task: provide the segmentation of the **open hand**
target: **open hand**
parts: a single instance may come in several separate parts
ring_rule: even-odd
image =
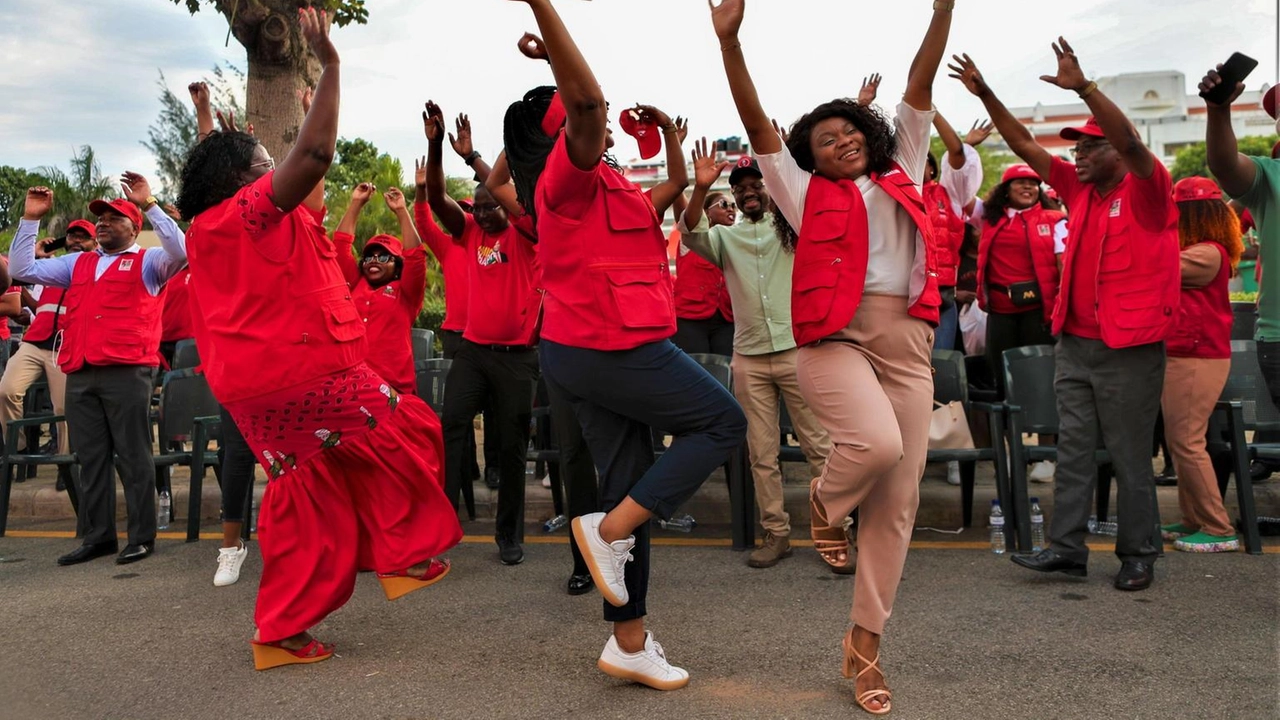
[[[427,164],[426,157],[424,156],[420,160],[415,158],[415,167],[414,172],[415,182],[415,186],[420,187],[425,187],[427,179]]]
[[[950,72],[950,77],[960,80],[971,94],[980,97],[990,91],[976,65],[966,53],[961,55],[953,55],[953,63],[947,65]]]
[[[23,218],[29,220],[39,220],[52,209],[53,197],[53,191],[44,185],[28,188],[24,205]]]
[[[694,175],[695,187],[710,188],[730,165],[728,161],[717,161],[713,154],[709,153],[707,138],[703,137],[700,141],[695,142],[692,150],[691,157],[694,168]]]
[[[778,133],[784,144],[786,144],[789,138],[789,133],[786,128],[779,123],[776,119],[770,119],[774,129]]]
[[[720,0],[718,6],[714,0],[708,0],[711,13],[714,31],[721,41],[731,41],[736,39],[744,17],[744,8],[745,0]]]
[[[465,159],[474,151],[471,127],[467,114],[460,114],[455,121],[455,126],[456,136],[453,132],[449,134],[449,140],[455,152],[461,157]]]
[[[681,116],[677,116],[674,121],[678,143],[682,145],[688,135],[688,125],[687,120]]]
[[[518,42],[518,50],[529,59],[548,61],[549,56],[543,41],[538,35],[529,32],[525,32]]]
[[[140,207],[146,205],[148,198],[152,196],[151,189],[147,180],[141,175],[127,170],[120,178],[120,182],[126,198]]]
[[[402,191],[397,187],[392,187],[384,192],[383,197],[388,208],[394,212],[398,212],[406,210],[406,201]]]
[[[329,33],[330,27],[327,12],[323,10],[317,12],[314,7],[304,7],[299,9],[299,20],[301,32],[309,47],[319,61],[322,68],[335,64],[339,61],[339,56],[330,39]]]
[[[422,114],[424,133],[427,139],[431,142],[441,142],[445,134],[442,109],[433,101],[429,100],[424,104],[424,110]]]
[[[964,138],[964,142],[969,145],[975,147],[979,145],[987,139],[992,133],[995,127],[988,121],[984,120],[975,122]]]
[[[193,104],[197,109],[208,108],[210,105],[210,93],[207,85],[204,81],[199,81],[188,84],[188,90]]]
[[[1220,63],[1214,70],[1210,70],[1203,78],[1199,84],[1198,89],[1200,93],[1206,93],[1225,82],[1218,72],[1224,67]],[[1221,103],[1213,103],[1207,100],[1205,101],[1207,105],[1215,107],[1229,107],[1243,92],[1246,86],[1244,82],[1237,82],[1235,89],[1225,102]]]
[[[228,111],[225,115],[220,109],[216,113],[216,117],[222,132],[240,132],[234,117],[234,112]],[[254,135],[253,124],[249,124],[246,131],[250,136]]]
[[[1081,69],[1077,58],[1072,48],[1063,37],[1059,37],[1058,42],[1051,44],[1058,60],[1058,70],[1056,76],[1042,75],[1039,79],[1064,89],[1075,91],[1082,90],[1089,82]]]
[[[366,182],[362,182],[355,186],[352,191],[351,198],[351,203],[362,205],[368,202],[377,188],[372,183]]]
[[[874,73],[870,76],[864,79],[856,100],[858,105],[866,107],[874,103],[877,97],[878,88],[883,78],[879,73]]]

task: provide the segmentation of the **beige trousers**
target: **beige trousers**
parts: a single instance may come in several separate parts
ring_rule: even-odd
[[[1214,470],[1206,448],[1206,436],[1208,421],[1227,381],[1231,359],[1169,358],[1166,362],[1165,377],[1161,401],[1164,416],[1165,436],[1175,467],[1182,524],[1218,537],[1235,536],[1235,531],[1225,510]]]
[[[815,491],[828,519],[835,522],[858,508],[857,561],[851,619],[855,625],[873,633],[883,633],[901,578],[919,501],[919,483],[924,472],[933,395],[931,356],[933,333],[927,322],[908,316],[906,297],[867,295],[848,326],[825,341],[799,349],[798,372],[801,394],[831,437],[832,449]]]
[[[31,385],[40,380],[42,375],[47,379],[54,413],[62,416],[65,409],[66,377],[57,364],[52,350],[43,350],[23,341],[9,360],[0,383],[0,439],[7,430],[9,421],[23,418],[23,404],[26,392]],[[58,423],[58,454],[67,454],[70,445],[65,423]],[[24,449],[25,436],[18,439],[18,449]]]
[[[743,355],[735,352],[732,363],[734,393],[747,418],[747,437],[749,458],[757,503],[763,528],[772,535],[786,537],[790,534],[789,514],[784,510],[783,479],[778,456],[780,448],[780,399],[785,403],[802,450],[807,460],[813,477],[820,476],[831,446],[828,435],[806,404],[801,394],[797,377],[797,348],[763,355]]]

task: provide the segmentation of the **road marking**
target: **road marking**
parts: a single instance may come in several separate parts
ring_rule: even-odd
[[[655,537],[651,539],[651,545],[681,547],[732,547],[732,540],[727,538]],[[913,541],[909,548],[919,550],[990,550],[989,542],[971,541]],[[75,535],[73,531],[39,531],[9,530],[5,537],[29,539],[74,539]],[[570,541],[568,535],[540,535],[525,537],[524,544],[564,545]],[[464,535],[460,542],[467,544],[493,544],[494,538],[486,536]],[[185,540],[186,532],[159,532],[156,538],[166,540]],[[1114,543],[1087,543],[1090,550],[1104,552],[1114,551]],[[221,532],[204,532],[199,535],[201,540],[222,540]],[[1264,544],[1262,549],[1264,554],[1280,554],[1280,545]],[[790,542],[793,547],[813,547],[812,540],[797,539]],[[118,534],[119,539],[127,541],[127,534]]]

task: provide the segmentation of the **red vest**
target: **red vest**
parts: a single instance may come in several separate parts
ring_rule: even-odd
[[[804,346],[826,338],[847,326],[855,315],[863,295],[868,259],[868,218],[861,192],[852,180],[832,181],[814,174],[809,184],[793,270],[792,315],[793,331],[797,345]],[[871,179],[909,214],[923,238],[923,247],[917,242],[917,251],[925,254],[925,271],[919,295],[909,309],[909,315],[937,325],[941,301],[938,289],[934,234],[921,196],[910,177],[895,163],[891,170],[882,175],[872,174]],[[913,277],[911,285],[914,291],[921,279]]]
[[[365,330],[337,260],[337,250],[315,215],[300,205],[281,219],[271,232],[293,235],[292,253],[284,259],[268,259],[238,224],[234,197],[196,217],[187,234],[187,249],[191,272],[191,304],[202,365],[214,394],[224,405],[327,377],[362,363],[366,357]]]
[[[189,268],[184,268],[166,283],[166,297],[162,313],[162,342],[173,342],[194,337],[189,300],[189,291],[190,273]]]
[[[24,342],[37,343],[46,341],[53,337],[56,329],[65,327],[66,323],[64,316],[68,312],[64,302],[68,289],[49,286],[44,287],[38,300],[34,318],[22,338]]]
[[[121,254],[100,277],[94,279],[100,255],[95,252],[82,253],[75,264],[65,301],[68,309],[58,361],[64,373],[73,373],[87,365],[110,366],[117,365],[158,366],[164,289],[155,297],[147,291],[142,276],[143,260],[147,249],[136,253]]]
[[[732,307],[722,270],[692,251],[685,251],[677,257],[677,267],[674,285],[676,314],[678,318],[693,320],[707,319],[719,311],[725,319],[732,321]]]
[[[939,182],[925,184],[922,193],[925,207],[935,232],[935,250],[937,261],[938,285],[942,287],[955,287],[957,280],[957,270],[960,260],[960,249],[963,243],[965,232],[965,221],[954,212],[950,196]]]
[[[1041,291],[1043,316],[1046,323],[1052,322],[1059,289],[1059,274],[1054,239],[1054,229],[1057,223],[1066,217],[1063,213],[1034,206],[1009,218],[1007,215],[994,225],[984,224],[980,242],[977,272],[977,294],[980,307],[990,312],[988,292],[985,277],[993,240],[998,232],[1012,224],[1015,229],[1020,223],[1025,233],[1037,282]]]
[[[1228,358],[1232,356],[1230,343],[1233,315],[1229,297],[1228,283],[1231,273],[1230,259],[1224,247],[1216,242],[1208,241],[1221,254],[1221,267],[1213,280],[1203,287],[1182,287],[1177,323],[1166,341],[1166,353],[1171,357],[1221,359]]]
[[[652,203],[640,188],[606,165],[599,166],[595,182],[596,199],[580,217],[566,218],[545,207],[545,185],[554,179],[544,174],[537,193],[539,254],[546,295],[541,336],[550,341],[575,347],[607,351],[625,350],[671,337],[675,331],[674,292],[667,255],[667,241]],[[558,146],[553,152],[564,152]]]

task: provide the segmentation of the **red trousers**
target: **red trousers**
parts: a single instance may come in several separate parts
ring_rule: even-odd
[[[440,420],[421,399],[404,395],[392,415],[358,437],[326,449],[268,484],[258,523],[263,568],[255,615],[260,641],[273,642],[304,632],[344,605],[353,592],[357,571],[364,568],[386,573],[403,570],[447,551],[460,541],[462,532],[457,515],[442,490],[444,456]]]

